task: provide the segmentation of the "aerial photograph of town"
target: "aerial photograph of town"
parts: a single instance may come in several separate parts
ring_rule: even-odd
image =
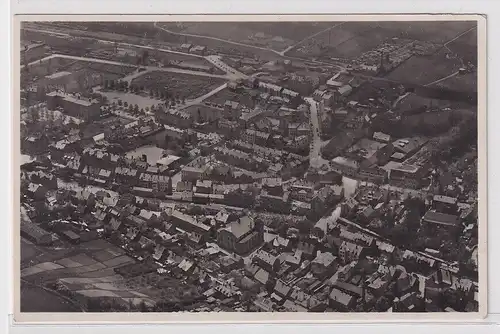
[[[429,21],[389,21],[247,22],[23,21],[20,27],[20,155],[20,310],[27,312],[479,312],[478,246],[478,42],[477,21]]]

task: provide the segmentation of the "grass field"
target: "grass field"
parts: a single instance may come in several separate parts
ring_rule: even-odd
[[[477,92],[478,88],[477,87],[477,80],[478,78],[476,73],[466,73],[468,74],[458,75],[450,78],[440,82],[435,85],[436,87],[440,87],[459,91],[468,92]]]
[[[235,93],[226,88],[208,98],[206,101],[211,103],[215,103],[223,106],[226,101],[235,101],[240,103],[244,105],[248,108],[254,108],[253,103],[250,95],[238,93]]]
[[[461,57],[467,62],[469,61],[475,64],[477,63],[477,50],[478,42],[477,29],[474,29],[461,36],[452,42],[447,45],[448,49],[455,53]]]
[[[431,56],[413,56],[387,75],[388,79],[409,83],[425,85],[456,72],[462,65],[460,59],[446,59],[446,50],[442,49],[439,52]]]
[[[81,310],[70,302],[56,293],[43,289],[43,288],[27,284],[21,284],[20,302],[21,312],[78,312]]]
[[[192,22],[179,25],[176,23],[162,23],[162,25],[171,30],[182,33],[209,36],[261,47],[269,48],[279,51],[283,50],[297,42],[336,23],[333,22],[283,22],[279,24],[272,22],[248,22],[244,23],[226,22]]]
[[[57,293],[41,287],[58,282],[58,290],[60,290],[60,284],[64,284],[65,288],[79,295],[91,298],[110,295],[119,298],[127,299],[131,298],[137,303],[143,300],[148,303],[152,303],[147,294],[143,294],[125,287],[125,282],[123,277],[115,273],[114,268],[135,263],[134,259],[125,254],[125,251],[103,240],[96,240],[80,244],[62,247],[57,252],[51,247],[36,246],[24,241],[22,245],[23,262],[30,266],[24,266],[20,273],[23,284],[21,291],[22,307],[26,312],[39,312],[43,310],[52,311],[77,311],[74,307]],[[143,291],[148,291],[146,286]]]
[[[224,80],[217,78],[192,76],[192,75],[174,73],[170,73],[159,71],[154,71],[142,75],[132,80],[132,84],[140,86],[144,86],[147,91],[152,88],[165,87],[168,92],[174,96],[177,96],[182,99],[192,99],[204,95],[224,83]]]
[[[29,66],[29,72],[22,72],[21,77],[21,81],[27,84],[36,84],[40,86],[60,85],[65,83],[67,91],[79,91],[102,84],[104,80],[116,80],[132,72],[135,67],[117,65],[75,60],[59,57],[55,57],[33,65]],[[58,78],[47,78],[47,76],[63,71],[71,74]]]
[[[317,55],[321,54],[333,57],[352,59],[374,48],[385,41],[395,38],[402,39],[426,41],[439,44],[443,44],[451,40],[462,33],[473,27],[477,23],[468,21],[437,21],[433,22],[347,22],[319,35],[308,41],[290,53],[290,55]],[[325,46],[323,50],[318,50],[317,45]]]

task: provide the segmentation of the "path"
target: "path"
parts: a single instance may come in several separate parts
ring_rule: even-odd
[[[130,82],[133,78],[141,75],[148,71],[159,71],[175,73],[209,77],[223,79],[228,80],[233,77],[226,75],[220,75],[197,71],[166,67],[148,66],[142,66],[146,71],[139,72],[135,72],[127,76],[123,79]],[[54,54],[49,56],[28,64],[28,66],[38,63],[46,61],[52,58],[61,58],[77,60],[91,62],[114,65],[122,66],[135,67],[134,65],[127,63],[96,58],[85,57],[81,56],[76,56],[60,54]]]
[[[430,86],[436,84],[453,77],[457,76],[459,73],[459,71],[457,71],[449,75],[432,82],[425,85],[424,85],[425,87]]]
[[[186,107],[193,105],[202,103],[204,100],[216,94],[221,91],[227,87],[227,83],[222,84],[222,85],[199,97],[191,100],[187,100],[185,106]]]
[[[344,24],[346,22],[342,22],[335,25],[322,30],[309,36],[290,46],[283,51],[279,52],[283,57],[286,53],[295,48],[304,42],[321,34],[335,28]]]
[[[257,49],[265,51],[272,52],[278,55],[282,56],[281,52],[277,51],[273,49],[247,44],[233,41],[221,38],[210,36],[205,35],[191,34],[176,32],[163,27],[158,25],[158,22],[154,22],[154,26],[159,29],[174,35],[187,37],[200,38],[208,39],[218,41],[235,45]]]
[[[464,35],[477,28],[476,26],[473,27],[467,30],[450,40],[443,45],[446,47],[447,47],[447,45],[451,43]]]
[[[226,40],[208,36],[196,35],[191,35],[194,37],[213,39],[242,46],[259,49],[271,52],[282,57],[292,60],[308,61],[308,62],[320,65],[331,66],[336,66],[340,70],[345,70],[347,65],[339,62],[337,63],[330,63],[304,58],[287,56],[283,55],[278,51],[245,44]],[[123,42],[93,38],[95,41],[108,44],[112,43],[118,46],[133,47],[176,54],[177,54],[199,58],[204,58],[210,61],[207,57],[205,57],[188,53],[155,47],[138,44],[134,44]],[[67,33],[63,33],[58,30],[49,30],[30,27],[23,27],[24,30],[30,31],[34,31],[49,34],[71,37],[73,36]],[[173,34],[180,34],[158,26],[154,23],[157,28]],[[227,63],[225,67],[229,67]],[[79,37],[76,34],[74,37]]]
[[[205,59],[223,71],[227,73],[228,76],[232,76],[235,79],[244,79],[248,78],[248,76],[240,72],[228,65],[222,61],[220,56],[214,55],[210,55],[206,57],[205,58]]]

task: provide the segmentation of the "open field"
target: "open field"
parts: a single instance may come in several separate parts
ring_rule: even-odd
[[[177,96],[182,99],[192,99],[207,93],[224,83],[224,80],[216,78],[206,77],[201,77],[184,74],[174,73],[168,73],[160,71],[153,71],[142,75],[132,80],[132,85],[144,86],[146,90],[154,88],[163,87],[173,96]]]
[[[438,83],[433,86],[440,87],[459,91],[468,92],[477,92],[478,89],[477,84],[477,73],[465,73],[467,74],[462,74],[449,78]]]
[[[21,312],[42,312],[80,312],[80,309],[61,296],[54,292],[49,291],[37,286],[22,283],[21,285],[20,298]]]
[[[107,97],[109,103],[118,102],[120,99],[123,103],[127,102],[128,105],[133,105],[137,104],[139,109],[151,108],[152,106],[156,106],[164,103],[163,101],[143,95],[139,95],[131,93],[126,92],[114,91],[103,91],[99,90],[98,93],[102,95]],[[127,110],[127,108],[124,109]]]
[[[21,81],[26,83],[33,84],[40,86],[66,86],[66,91],[77,91],[83,89],[88,89],[102,84],[104,80],[116,80],[132,72],[135,67],[99,63],[54,57],[37,64],[29,66],[28,72],[23,71],[21,75]],[[56,75],[61,72],[61,76]]]
[[[135,260],[126,255],[124,250],[113,245],[104,240],[94,240],[79,245],[69,246],[70,252],[61,256],[52,258],[50,262],[41,262],[21,270],[21,278],[26,284],[23,300],[27,306],[33,299],[42,300],[47,299],[52,308],[67,311],[71,310],[63,298],[56,293],[55,294],[40,287],[56,283],[59,289],[69,291],[73,294],[88,299],[107,297],[122,299],[126,302],[130,299],[135,303],[145,302],[151,304],[151,300],[144,294],[127,288],[123,277],[115,273],[114,269],[129,264],[134,264]],[[43,303],[35,304],[26,307],[32,311],[40,311],[44,309]],[[49,247],[41,247],[45,253],[51,252]]]
[[[439,44],[443,44],[451,40],[462,33],[473,27],[477,23],[465,21],[438,21],[434,22],[347,22],[332,29],[316,36],[302,45],[290,52],[289,55],[304,56],[308,55],[316,56],[320,55],[341,58],[352,59],[374,48],[378,45],[393,38],[424,41]]]
[[[219,38],[250,45],[273,49],[277,51],[281,51],[301,40],[334,24],[333,22],[317,22],[313,23],[307,22],[284,22],[279,25],[269,22],[249,22],[236,24],[232,22],[192,22],[180,24],[176,23],[161,23],[161,25],[170,30],[181,33],[207,36]]]
[[[477,64],[477,48],[478,42],[477,33],[477,29],[473,29],[448,44],[447,43],[447,48],[452,52],[456,54],[460,57],[466,62],[472,62],[473,64]]]
[[[388,79],[399,81],[403,83],[408,83],[425,85],[454,73],[462,66],[460,59],[447,59],[446,57],[447,51],[441,48],[441,51],[431,56],[413,56],[391,72],[387,76]]]
[[[254,102],[252,101],[252,97],[248,94],[235,93],[230,90],[226,88],[215,94],[206,100],[206,102],[222,105],[227,101],[235,101],[246,106],[248,108],[254,108]]]

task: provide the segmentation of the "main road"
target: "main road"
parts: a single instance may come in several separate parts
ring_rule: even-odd
[[[320,124],[318,112],[319,105],[320,104],[310,97],[306,97],[305,100],[309,105],[310,113],[310,124],[312,128],[313,138],[310,147],[310,152],[309,157],[310,167],[315,168],[319,168],[327,162],[321,156],[321,150],[322,142],[320,136]]]
[[[148,71],[159,71],[175,73],[202,76],[229,80],[233,77],[229,75],[220,75],[199,71],[187,70],[183,69],[166,67],[150,66],[139,66],[147,71],[137,72],[125,77],[124,80],[129,81],[138,76]],[[76,56],[61,54],[53,54],[51,55],[28,64],[28,67],[39,63],[47,61],[54,58],[62,58],[75,60],[82,61],[91,62],[114,65],[132,67],[136,67],[138,66],[127,63],[122,62],[103,59],[80,56]],[[20,68],[24,68],[23,64]]]

